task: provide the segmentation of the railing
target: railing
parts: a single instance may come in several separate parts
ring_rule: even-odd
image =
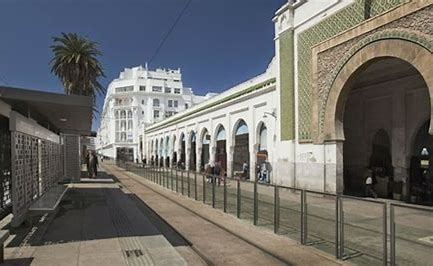
[[[159,167],[129,163],[117,162],[118,166],[130,172],[134,173],[166,188],[230,214],[259,226],[272,230],[275,234],[284,235],[299,241],[302,245],[310,245],[329,253],[342,260],[349,260],[357,264],[380,265],[427,265],[433,261],[433,208],[391,203],[388,210],[388,204],[383,201],[365,198],[354,197],[338,194],[333,194],[229,178],[223,178],[203,173],[172,168]]]

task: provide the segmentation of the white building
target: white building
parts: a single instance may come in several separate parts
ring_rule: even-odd
[[[267,151],[267,159],[272,165],[271,183],[304,189],[352,195],[363,195],[366,169],[374,169],[379,177],[377,187],[379,197],[401,199],[430,204],[433,200],[433,174],[425,172],[433,158],[432,126],[433,112],[433,33],[432,29],[433,5],[431,1],[412,1],[320,0],[289,1],[277,11],[273,20],[275,24],[275,58],[265,73],[238,85],[205,102],[145,129],[146,153],[168,167],[179,161],[187,170],[201,170],[207,161],[221,162],[229,177],[242,170],[243,161],[250,165],[250,175],[254,174],[254,165],[263,157],[261,153]]]
[[[213,93],[209,93],[204,96],[198,96],[194,94],[191,88],[187,88],[183,86],[181,73],[180,69],[165,69],[159,68],[155,70],[150,70],[141,66],[131,68],[127,68],[119,74],[119,78],[115,79],[109,84],[101,115],[101,123],[98,131],[97,144],[97,149],[98,153],[111,158],[117,158],[120,154],[124,154],[128,160],[142,160],[143,143],[141,138],[145,128],[153,123],[158,122],[207,99],[215,95]]]

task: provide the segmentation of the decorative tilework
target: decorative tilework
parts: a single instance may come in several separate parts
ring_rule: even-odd
[[[408,1],[409,0],[356,0],[351,4],[299,34],[298,39],[298,76],[299,124],[298,132],[300,141],[311,140],[312,95],[311,66],[311,59],[312,57],[311,50],[313,46],[346,30],[359,24],[366,19],[366,12],[368,9],[369,17],[374,17],[390,9]]]
[[[295,122],[294,93],[294,34],[293,30],[289,30],[280,35],[280,47],[279,51],[280,57],[280,78],[281,76],[280,85],[281,89],[280,105],[281,111],[280,115],[281,127],[281,140],[289,140],[294,139]]]
[[[320,107],[319,122],[320,132],[323,133],[323,127],[326,104],[330,91],[331,87],[335,80],[338,74],[343,67],[350,59],[353,55],[369,44],[379,40],[393,39],[397,39],[409,41],[418,44],[433,53],[433,43],[432,38],[421,33],[414,31],[403,29],[390,29],[388,30],[379,31],[365,37],[359,41],[345,54],[343,58],[338,61],[337,65],[333,68],[329,74],[327,79],[325,88],[321,89],[320,95],[321,94],[323,95],[318,98],[321,100]]]

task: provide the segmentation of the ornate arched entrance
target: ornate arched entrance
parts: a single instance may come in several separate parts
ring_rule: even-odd
[[[342,192],[359,195],[363,193],[364,177],[365,169],[373,167],[377,168],[378,182],[383,197],[408,198],[411,193],[409,189],[410,159],[411,148],[410,137],[419,127],[419,121],[430,121],[432,116],[433,83],[432,52],[418,44],[407,40],[397,39],[387,39],[374,41],[356,51],[338,71],[330,86],[322,105],[319,109],[317,137],[316,141],[335,147],[333,154],[336,165],[331,168],[328,164],[325,180],[335,178],[336,190]],[[389,149],[392,163],[392,169],[384,170],[379,168],[386,168],[385,163],[381,166],[375,158],[375,166],[371,162],[371,156],[382,156],[381,160],[386,160],[384,153],[377,153],[378,149]],[[385,132],[390,139],[389,147],[383,143],[378,146],[373,143],[378,140],[385,141]],[[433,132],[431,122],[428,131]]]

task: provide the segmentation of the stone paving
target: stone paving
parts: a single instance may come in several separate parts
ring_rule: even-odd
[[[144,207],[138,204],[132,194],[114,182],[104,173],[100,173],[105,180],[89,180],[85,183],[71,185],[57,212],[52,214],[39,217],[32,227],[26,226],[11,230],[11,236],[6,244],[5,255],[5,265],[159,265],[175,265],[204,264],[203,260],[191,250],[187,242],[173,231]]]
[[[105,165],[106,169],[117,176],[122,184],[146,203],[192,243],[196,250],[215,265],[279,265],[283,264],[294,265],[339,265],[348,263],[336,260],[327,254],[310,247],[300,245],[298,242],[257,227],[201,203],[180,195],[154,184],[138,175],[124,170],[113,165]]]

